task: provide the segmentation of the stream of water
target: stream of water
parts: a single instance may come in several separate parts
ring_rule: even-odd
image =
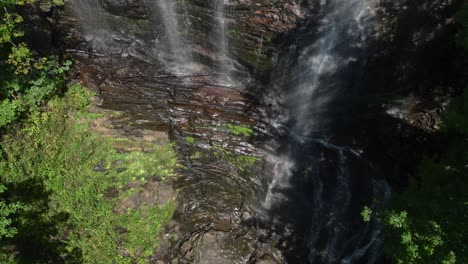
[[[282,131],[283,137],[279,139],[279,148],[273,173],[263,204],[267,217],[271,219],[272,228],[285,239],[284,254],[289,263],[374,263],[378,261],[382,245],[380,228],[375,222],[363,223],[360,213],[365,205],[372,205],[374,197],[383,200],[388,196],[389,190],[385,181],[379,177],[371,162],[363,158],[362,151],[355,147],[352,140],[353,119],[349,114],[348,98],[351,90],[359,85],[358,78],[369,41],[374,33],[374,10],[370,0],[320,0],[320,14],[314,17],[294,34],[292,44],[281,54],[271,81],[271,98],[283,114],[275,120],[278,130]],[[156,42],[162,58],[175,73],[185,72],[193,62],[190,43],[185,40],[181,17],[188,21],[187,9],[182,11],[175,0],[148,0],[151,4],[155,19],[155,31],[162,29],[163,33]],[[227,86],[233,83],[233,61],[229,55],[228,26],[226,15],[226,4],[224,0],[213,0],[214,25],[211,36],[217,48],[219,65],[216,70],[221,77],[216,81]],[[97,0],[72,0],[72,6],[87,36],[95,37],[106,36],[107,27],[102,15],[102,7]],[[257,65],[264,47],[262,34],[257,51]]]
[[[163,42],[165,46],[163,58],[168,61],[173,70],[177,73],[183,73],[188,70],[193,61],[189,45],[184,42],[182,35],[183,30],[179,22],[177,8],[177,1],[157,0],[153,0],[155,3],[157,16],[162,22],[165,34],[165,41]],[[187,5],[182,5],[183,9]],[[182,13],[186,14],[186,10]]]
[[[382,244],[379,226],[375,223],[364,223],[360,217],[360,212],[365,205],[370,205],[374,197],[385,199],[389,191],[386,182],[380,178],[372,163],[361,157],[361,150],[341,145],[351,141],[352,117],[346,118],[348,110],[346,97],[350,89],[359,85],[356,77],[365,54],[368,40],[374,33],[374,11],[369,0],[330,0],[321,2],[321,19],[308,24],[298,32],[289,50],[284,53],[278,65],[274,80],[275,88],[272,96],[282,108],[285,115],[278,126],[284,133],[273,176],[263,204],[273,222],[278,225],[278,231],[289,229],[288,233],[293,234],[292,245],[286,248],[286,256],[289,263],[352,263],[365,260],[364,263],[374,263],[378,260]]]
[[[107,44],[110,40],[109,29],[107,22],[104,18],[104,12],[99,0],[71,0],[71,6],[75,16],[80,18],[79,22],[82,30],[85,34],[85,37],[88,42],[92,44],[93,48],[97,51],[106,49]]]
[[[216,15],[216,22],[217,26],[216,35],[216,44],[218,48],[218,54],[220,63],[218,67],[219,74],[220,76],[218,81],[224,85],[230,86],[233,82],[231,74],[232,66],[232,62],[229,56],[228,49],[228,45],[227,30],[226,5],[224,0],[216,0],[216,7],[215,11]]]

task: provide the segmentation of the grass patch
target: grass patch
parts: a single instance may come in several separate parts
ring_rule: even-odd
[[[13,217],[13,225],[18,231],[18,236],[1,244],[14,246],[18,250],[28,251],[28,247],[21,247],[29,239],[37,239],[43,253],[38,252],[37,248],[32,250],[29,256],[34,263],[48,263],[64,259],[68,263],[137,263],[144,262],[158,244],[158,238],[164,227],[171,219],[175,206],[173,202],[162,205],[149,206],[145,204],[122,213],[116,213],[114,209],[127,197],[133,194],[124,189],[130,183],[137,181],[143,183],[151,178],[166,179],[174,175],[176,163],[175,155],[170,145],[153,145],[143,151],[118,151],[115,145],[122,144],[122,140],[105,138],[90,131],[91,122],[100,115],[88,113],[90,93],[78,86],[71,86],[65,97],[51,100],[43,111],[32,113],[23,126],[17,128],[3,137],[2,142],[0,162],[0,178],[12,191],[9,200],[23,202],[22,210]],[[33,182],[41,191],[37,193],[24,191],[25,186],[31,187]],[[46,226],[53,225],[52,229],[36,230],[31,234],[30,229],[41,229],[42,223]],[[137,144],[128,139],[127,145]],[[117,195],[108,195],[112,189]],[[20,252],[20,255],[28,255],[28,252]]]

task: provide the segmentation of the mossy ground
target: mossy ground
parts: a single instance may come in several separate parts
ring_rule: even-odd
[[[231,124],[227,124],[227,129],[231,131],[234,135],[238,136],[251,137],[254,133],[253,129],[252,128],[240,125]]]
[[[13,225],[18,231],[18,235],[7,241],[8,246],[0,247],[1,251],[19,252],[30,260],[9,258],[11,262],[48,263],[61,260],[70,263],[145,263],[158,243],[158,238],[164,227],[171,219],[176,204],[170,199],[163,204],[148,204],[143,201],[134,206],[125,207],[124,211],[115,210],[122,207],[123,201],[143,192],[148,184],[175,176],[174,168],[177,162],[171,145],[167,143],[157,145],[147,142],[139,142],[129,139],[103,136],[90,130],[94,120],[103,117],[103,113],[90,113],[89,108],[91,94],[79,86],[72,86],[63,98],[52,99],[42,111],[34,112],[23,124],[13,129],[2,138],[0,162],[0,177],[10,191],[9,199],[22,204],[22,209],[13,218]],[[15,192],[15,190],[24,190],[25,184],[30,189],[36,189],[41,191]],[[29,247],[42,247],[42,253]],[[28,246],[28,239],[38,240]],[[41,226],[47,226],[51,228],[41,230]]]
[[[254,165],[257,161],[261,160],[261,158],[260,157],[238,154],[237,154],[222,147],[218,146],[213,146],[212,149],[214,155],[219,159],[227,161],[234,165],[239,171],[243,172]]]

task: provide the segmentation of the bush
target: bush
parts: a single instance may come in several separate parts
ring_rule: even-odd
[[[70,62],[60,62],[58,58],[53,56],[49,57],[41,57],[33,51],[28,48],[27,44],[20,40],[24,35],[22,28],[23,18],[14,11],[26,4],[35,2],[31,0],[7,0],[5,1],[0,1],[0,63],[3,67],[0,67],[0,129],[4,128],[8,125],[13,123],[21,117],[43,105],[47,100],[61,91],[65,86],[66,74],[70,67]]]
[[[465,248],[468,243],[468,209],[467,205],[468,195],[466,191],[468,187],[467,177],[468,173],[468,107],[468,89],[463,95],[452,100],[443,116],[442,136],[445,140],[444,152],[437,158],[427,158],[420,163],[419,177],[413,181],[404,193],[398,194],[393,194],[391,200],[374,214],[380,222],[384,224],[386,228],[385,236],[387,254],[395,259],[397,263],[441,263],[445,264],[458,263],[468,263],[468,253]],[[370,210],[366,207],[362,214],[365,220],[370,221]]]
[[[2,143],[2,154],[0,160],[0,175],[2,181],[12,190],[9,199],[14,202],[21,202],[24,206],[13,217],[13,226],[19,231],[15,237],[3,241],[2,245],[13,245],[20,254],[17,258],[22,261],[27,258],[35,263],[59,262],[98,263],[129,262],[144,259],[152,254],[158,243],[158,237],[164,226],[171,219],[174,208],[174,202],[152,206],[144,204],[136,208],[128,208],[123,212],[116,212],[116,208],[120,206],[124,200],[141,191],[145,182],[150,178],[164,179],[173,176],[176,163],[175,155],[170,145],[149,145],[144,147],[152,151],[137,151],[125,152],[117,151],[114,145],[123,141],[103,138],[88,130],[95,115],[87,112],[88,93],[80,87],[72,86],[63,99],[57,98],[52,99],[43,111],[34,111],[21,127],[4,136]],[[125,144],[131,147],[134,142],[125,139]],[[27,190],[35,185],[35,191]],[[38,252],[34,251],[37,247],[42,249]]]

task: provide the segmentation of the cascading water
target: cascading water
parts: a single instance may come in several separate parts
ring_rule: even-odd
[[[144,2],[153,18],[154,27],[158,36],[156,41],[159,45],[156,48],[159,54],[160,59],[168,65],[170,70],[177,74],[191,71],[193,64],[190,44],[183,38],[183,32],[187,31],[190,25],[186,8],[187,8],[186,2],[181,2],[180,7],[175,0],[145,0]],[[87,41],[92,44],[95,51],[101,51],[108,52],[111,47],[116,46],[116,53],[122,52],[118,45],[113,45],[114,37],[118,39],[123,37],[126,40],[134,38],[127,32],[117,29],[108,22],[109,15],[104,11],[100,0],[71,0],[71,7],[76,17],[78,17],[81,28]],[[183,17],[183,21],[179,22],[179,17]],[[180,8],[181,16],[177,13]]]
[[[216,42],[218,47],[218,51],[220,64],[219,63],[218,69],[220,76],[220,81],[226,85],[230,85],[232,81],[231,74],[232,67],[231,65],[231,61],[228,54],[228,42],[226,36],[227,27],[226,22],[226,18],[225,14],[226,6],[224,0],[217,0],[216,3],[216,10],[215,8],[217,27],[218,27],[217,32]]]
[[[263,51],[264,36],[262,32],[260,38],[257,50],[255,52],[256,60],[255,65],[258,69],[260,61],[263,56],[264,56]],[[255,77],[258,73],[258,71],[256,68],[254,71],[254,72]]]
[[[108,25],[104,17],[104,12],[99,0],[71,0],[71,7],[76,17],[80,18],[79,21],[82,30],[87,41],[92,44],[94,49],[100,51],[98,50],[106,49],[107,44],[110,40],[109,29]]]
[[[348,101],[352,100],[353,88],[359,87],[359,75],[363,65],[368,38],[374,33],[373,9],[368,0],[331,0],[321,2],[321,20],[311,21],[295,35],[295,42],[280,60],[276,76],[282,76],[272,82],[276,85],[272,96],[286,116],[279,122],[278,129],[284,132],[284,137],[280,141],[278,160],[270,186],[263,204],[274,225],[275,232],[282,232],[288,243],[284,247],[287,260],[291,263],[352,263],[358,260],[373,264],[378,257],[381,249],[380,230],[376,223],[365,224],[360,217],[360,212],[365,205],[371,204],[374,196],[384,200],[389,190],[384,180],[379,178],[375,169],[370,162],[363,158],[360,151],[342,145],[352,145],[353,119]]]
[[[375,169],[363,156],[353,145],[351,137],[347,135],[353,124],[352,117],[348,117],[347,97],[352,89],[359,85],[359,71],[362,67],[368,40],[373,34],[373,9],[367,0],[321,0],[321,10],[319,15],[314,15],[306,26],[298,30],[292,45],[280,58],[273,83],[273,97],[287,117],[278,122],[278,129],[284,132],[276,160],[274,175],[263,204],[273,222],[272,228],[286,240],[282,243],[288,263],[350,263],[360,260],[375,264],[381,246],[379,236],[381,231],[375,223],[364,224],[359,214],[364,205],[369,205],[374,197],[384,199],[388,192],[385,182],[377,177]],[[175,0],[146,0],[153,7],[152,12],[155,17],[155,26],[162,25],[163,38],[159,38],[163,52],[161,57],[174,67],[177,72],[185,70],[192,62],[190,45],[185,42],[182,29],[188,30],[179,19],[178,8]],[[217,70],[222,76],[218,81],[229,86],[232,81],[233,63],[229,56],[227,35],[228,29],[225,0],[213,0],[214,25],[212,39],[217,47],[219,65]],[[108,35],[107,25],[102,15],[102,8],[99,0],[72,0],[72,5],[87,36],[94,38]],[[257,64],[263,52],[263,35],[258,43]]]
[[[153,0],[156,8],[157,17],[163,25],[165,34],[164,53],[161,57],[165,60],[168,61],[176,72],[182,72],[188,70],[192,63],[192,59],[190,47],[183,40],[181,26],[178,19],[177,6],[177,1],[171,0]],[[185,9],[185,4],[181,6]]]

